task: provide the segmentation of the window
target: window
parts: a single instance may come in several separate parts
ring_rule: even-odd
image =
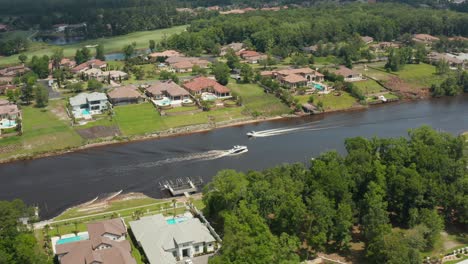
[[[199,245],[195,246],[195,252],[199,252],[199,246],[197,246]]]

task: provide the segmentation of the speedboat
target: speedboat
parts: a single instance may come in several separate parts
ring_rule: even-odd
[[[248,132],[246,135],[249,137],[256,137],[256,132],[254,131],[250,131],[252,132]]]
[[[228,150],[229,155],[235,155],[244,153],[248,151],[248,150],[247,146],[243,146],[235,145],[232,149]]]

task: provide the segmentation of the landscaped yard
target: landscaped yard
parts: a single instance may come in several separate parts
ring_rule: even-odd
[[[368,80],[356,82],[353,82],[354,86],[358,88],[362,93],[362,94],[366,95],[378,93],[387,91],[386,89],[373,80],[370,79]]]
[[[235,107],[233,108],[224,108],[216,109],[209,111],[205,111],[198,113],[186,115],[174,116],[168,116],[162,117],[163,122],[167,128],[172,128],[192,125],[201,124],[212,122],[219,122],[229,120],[238,119],[246,116],[241,112],[245,109],[242,107]]]
[[[170,109],[164,110],[167,113],[177,113],[196,110],[200,109],[196,105],[194,106],[187,106],[175,107]]]
[[[64,115],[63,101],[59,100],[50,101],[48,108],[43,109],[32,106],[26,106],[22,107],[23,123],[23,130],[24,132],[22,136],[16,136],[0,139],[0,159],[5,158],[10,158],[16,155],[23,154],[32,154],[42,152],[58,150],[73,147],[77,147],[83,143],[82,138],[72,129]]]
[[[115,119],[122,133],[127,136],[134,135],[150,133],[160,130],[162,130],[166,128],[163,123],[159,114],[151,103],[143,103],[141,104],[133,104],[121,106],[114,107],[115,115]]]
[[[131,43],[136,42],[136,49],[142,49],[148,47],[149,40],[159,41],[164,37],[175,33],[179,33],[186,29],[187,26],[177,26],[171,28],[148,31],[135,32],[125,35],[107,38],[101,38],[93,40],[89,40],[75,44],[65,45],[61,46],[64,50],[64,55],[67,57],[71,57],[75,55],[76,50],[87,45],[95,45],[100,44],[104,46],[105,53],[120,52],[125,45],[133,44]],[[31,59],[35,54],[36,56],[49,55],[50,56],[55,48],[60,47],[53,45],[48,45],[43,43],[33,42],[30,49],[26,52],[23,53]],[[18,55],[12,55],[12,56],[0,58],[0,66],[4,65],[17,64],[19,63],[18,59]],[[93,47],[91,51],[93,55],[95,51]]]
[[[333,92],[329,94],[323,95],[314,94],[313,96],[314,100],[313,104],[316,105],[319,101],[323,101],[323,107],[325,111],[331,111],[342,110],[350,108],[358,101],[348,93],[341,91],[341,96],[335,96]],[[299,103],[304,104],[309,100],[310,95],[305,95],[301,96],[294,96],[299,99]]]
[[[395,73],[399,78],[403,80],[407,83],[414,89],[425,88],[429,88],[433,84],[439,84],[447,77],[445,76],[436,75],[436,67],[432,65],[422,63],[420,64],[411,64],[405,65],[401,71]]]
[[[251,114],[255,112],[267,116],[273,116],[277,115],[286,114],[291,110],[276,97],[272,94],[265,94],[263,88],[256,84],[241,84],[237,83],[233,80],[230,80],[230,82],[227,86],[235,93],[241,96],[244,105],[246,110]]]

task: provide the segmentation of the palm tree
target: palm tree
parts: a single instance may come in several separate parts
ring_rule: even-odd
[[[177,200],[176,199],[172,199],[173,207],[173,218],[175,218],[176,214],[176,204]]]

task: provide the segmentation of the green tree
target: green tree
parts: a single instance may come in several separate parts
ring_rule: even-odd
[[[242,78],[242,82],[244,83],[248,83],[252,82],[254,77],[254,73],[252,68],[250,65],[246,64],[240,64],[240,75]]]
[[[60,63],[61,61],[64,57],[63,49],[61,48],[57,48],[53,50],[53,53],[51,57],[53,69],[58,68],[60,67]]]
[[[224,63],[219,62],[214,64],[213,63],[212,71],[215,77],[217,82],[223,85],[225,85],[229,82],[230,68]]]
[[[48,90],[45,86],[41,84],[37,84],[35,88],[34,94],[37,108],[38,107],[43,107],[47,106],[49,99],[49,95]]]
[[[19,60],[21,64],[23,64],[27,61],[28,57],[24,54],[20,54],[18,57]]]
[[[236,55],[234,50],[230,48],[226,51],[226,53],[224,57],[226,58],[228,67],[231,69],[233,69],[237,68],[240,61],[239,57]]]
[[[300,53],[293,55],[291,58],[291,64],[295,66],[296,67],[302,67],[308,65],[309,60],[308,59],[304,54],[301,54]]]
[[[124,45],[123,51],[126,62],[127,61],[133,56],[134,52],[134,46],[132,45],[126,45],[125,47]]]
[[[441,59],[436,65],[436,73],[439,75],[444,75],[448,73],[450,69],[449,63],[444,59]]]
[[[102,89],[103,85],[100,81],[93,79],[89,79],[87,83],[87,89],[93,91],[100,91]]]
[[[30,76],[27,80],[26,84],[21,88],[21,94],[20,99],[26,104],[30,104],[34,97],[33,90],[34,87],[36,83],[37,79],[35,76]]]
[[[149,40],[149,50],[150,48],[151,52],[155,52],[154,51],[156,47],[156,42],[153,40]]]
[[[104,46],[102,44],[98,44],[100,45],[96,46],[96,53],[95,58],[101,60],[101,61],[105,61]]]

